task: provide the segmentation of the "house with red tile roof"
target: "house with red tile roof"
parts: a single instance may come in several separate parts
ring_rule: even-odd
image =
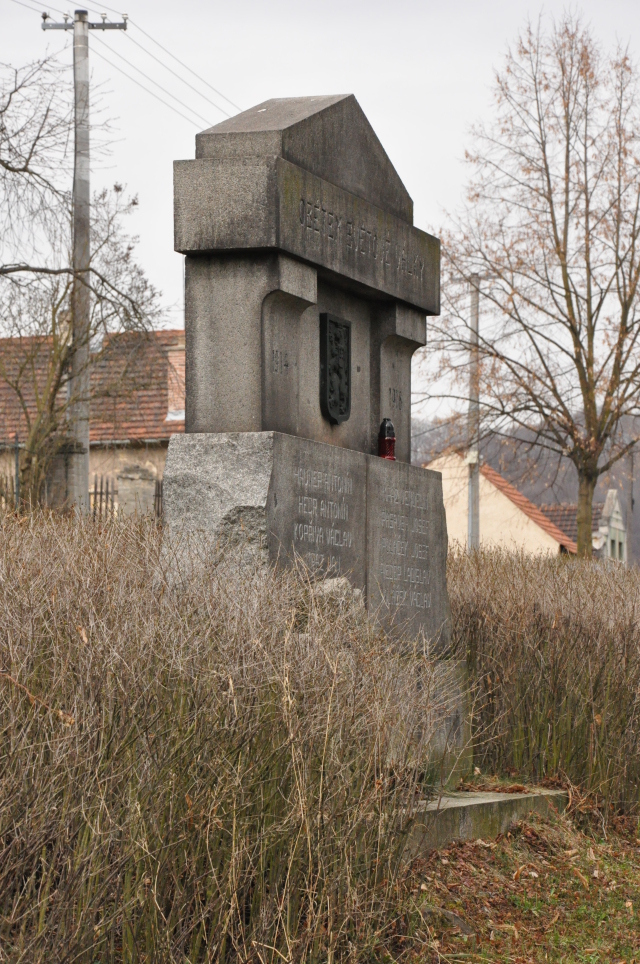
[[[488,464],[482,464],[480,468],[479,492],[480,496],[480,541],[482,545],[550,554],[577,552],[577,504],[535,504]],[[458,454],[452,452],[441,456],[426,466],[442,473],[444,502],[447,520],[449,542],[466,546],[468,535],[468,463]],[[604,503],[596,503],[593,507],[593,547],[596,555],[626,562],[627,556],[625,524],[617,491],[611,488]]]
[[[113,501],[123,512],[152,510],[158,482],[162,479],[170,435],[184,431],[185,342],[183,330],[163,330],[147,334],[129,333],[110,336],[95,356],[91,370],[90,438],[90,489],[101,483],[104,491],[108,482]],[[49,369],[50,338],[0,339],[0,359],[9,378],[0,378],[0,475],[7,477],[13,474],[16,434],[19,444],[24,444],[27,433],[26,409],[32,419],[37,411],[36,393],[42,391]],[[56,491],[49,502],[60,502],[65,479],[64,459],[58,458],[52,474],[51,489]],[[20,379],[22,402],[8,381],[17,381],[26,359],[31,371]]]
[[[592,506],[592,541],[594,553],[600,557],[628,563],[628,535],[619,493],[616,489],[608,489],[605,502],[594,502]],[[540,509],[547,517],[573,540],[577,542],[577,503],[557,503],[555,504],[541,504]]]
[[[534,553],[556,554],[562,552],[576,554],[577,548],[575,540],[570,538],[543,512],[497,472],[488,465],[482,465],[480,469],[480,543],[486,546],[499,546],[512,550],[522,550]],[[446,514],[448,535],[450,544],[466,545],[468,530],[468,464],[458,453],[449,453],[438,458],[426,467],[442,473],[444,502]]]

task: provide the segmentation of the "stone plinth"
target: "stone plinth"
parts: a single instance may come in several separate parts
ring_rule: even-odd
[[[565,791],[536,788],[530,792],[518,793],[482,792],[466,792],[445,794],[428,803],[416,817],[406,845],[405,858],[411,860],[437,849],[442,849],[454,841],[491,840],[508,831],[509,827],[528,816],[532,811],[547,818],[556,812],[563,813],[569,802],[569,794]]]
[[[415,636],[422,632],[434,644],[445,645],[450,631],[450,611],[446,585],[447,537],[440,474],[367,455],[363,453],[275,432],[190,434],[172,437],[166,462],[163,497],[168,538],[187,533],[204,538],[219,549],[242,542],[262,564],[292,565],[299,557],[314,576],[347,577],[354,588],[365,591],[368,609],[394,634]]]
[[[448,602],[446,586],[446,561],[447,533],[440,474],[419,467],[368,456],[367,460],[367,548],[368,570],[367,591],[369,608],[378,612],[381,619],[388,624],[401,618],[413,635],[428,626],[430,635],[434,634]]]

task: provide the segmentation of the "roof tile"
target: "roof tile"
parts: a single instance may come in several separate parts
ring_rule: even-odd
[[[114,444],[125,442],[166,441],[174,434],[184,432],[184,420],[167,420],[170,386],[174,405],[177,390],[176,379],[185,381],[179,362],[172,364],[170,360],[184,345],[184,330],[158,330],[150,334],[130,333],[114,335],[105,340],[102,354],[91,368],[90,440],[92,444]],[[6,377],[0,379],[0,442],[12,442],[16,433],[24,440],[28,429],[24,408],[32,420],[37,412],[37,392],[42,392],[48,375],[51,338],[0,339],[0,357],[10,379],[19,377],[19,367],[27,362],[32,371],[22,379],[23,405]],[[60,392],[60,405],[64,406],[64,394]]]
[[[577,504],[565,503],[560,503],[556,504],[543,504],[540,507],[547,517],[570,538],[577,542]],[[605,503],[593,503],[592,508],[592,531],[597,533]]]
[[[536,506],[501,475],[488,465],[484,464],[480,469],[483,476],[508,498],[525,514],[564,548],[568,553],[577,554],[577,544],[549,518],[541,509]]]

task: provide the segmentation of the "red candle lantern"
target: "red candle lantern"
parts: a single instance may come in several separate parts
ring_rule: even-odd
[[[396,439],[394,426],[390,419],[384,418],[381,424],[378,437],[378,456],[385,459],[395,461],[395,445]]]

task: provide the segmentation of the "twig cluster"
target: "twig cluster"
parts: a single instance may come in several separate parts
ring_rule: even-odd
[[[640,571],[615,564],[599,564],[573,559],[539,557],[487,550],[472,554],[461,551],[450,554],[448,581],[452,607],[454,649],[466,657],[478,696],[475,703],[476,763],[497,772],[513,771],[536,780],[558,776],[599,800],[606,813],[637,808],[640,798]]]
[[[257,961],[343,961],[384,946],[391,922],[390,908],[404,843],[416,802],[428,783],[429,720],[436,700],[431,664],[419,651],[400,653],[369,620],[352,594],[321,592],[298,574],[263,575],[210,566],[176,581],[176,559],[162,557],[160,533],[153,523],[110,520],[105,524],[34,514],[21,519],[6,515],[0,523],[0,901],[0,961]]]

